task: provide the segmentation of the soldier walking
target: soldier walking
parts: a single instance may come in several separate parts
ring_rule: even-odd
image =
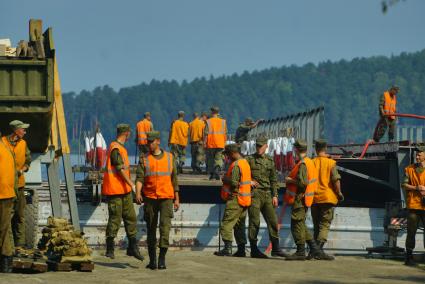
[[[160,133],[156,131],[147,133],[149,152],[146,156],[140,158],[136,173],[136,202],[140,204],[144,203],[144,218],[147,228],[147,240],[150,263],[145,267],[151,269],[166,269],[165,257],[169,246],[169,235],[171,227],[171,220],[173,217],[173,207],[176,212],[180,205],[178,181],[177,178],[177,166],[173,155],[160,148]],[[160,234],[158,246],[160,250],[157,265],[156,250],[157,241],[156,232],[158,225],[158,217],[159,219],[159,230]]]
[[[275,210],[278,205],[278,184],[276,170],[274,162],[272,158],[265,154],[267,147],[267,138],[263,136],[258,138],[256,141],[256,153],[251,156],[247,156],[246,159],[250,165],[252,181],[252,203],[248,210],[249,220],[249,228],[248,233],[251,249],[251,257],[256,258],[267,258],[267,256],[258,249],[257,240],[260,224],[260,214],[263,216],[267,224],[270,242],[272,243],[272,256],[286,257],[287,255],[280,249],[279,242],[279,236],[277,216]]]
[[[178,173],[182,173],[182,171],[186,158],[186,148],[188,141],[189,124],[183,119],[185,115],[184,111],[178,111],[178,119],[173,121],[170,128],[169,139],[170,150],[174,157],[177,164]]]
[[[314,228],[314,239],[319,249],[319,253],[314,258],[324,260],[334,260],[334,257],[325,253],[323,249],[324,245],[327,241],[327,238],[334,215],[334,209],[338,202],[345,200],[343,194],[341,193],[340,176],[337,169],[335,160],[329,158],[326,152],[327,146],[327,140],[319,139],[315,141],[315,148],[317,157],[313,159],[314,164],[318,172],[318,187],[314,197],[313,204],[311,208],[311,212]]]
[[[246,214],[251,203],[251,171],[248,162],[241,157],[239,145],[235,144],[226,145],[225,153],[230,159],[232,161],[227,172],[223,178],[223,186],[221,190],[221,197],[226,203],[225,209],[220,229],[221,235],[224,242],[224,248],[214,254],[218,256],[232,256],[232,230],[234,230],[234,234],[238,248],[238,249],[234,256],[242,257],[246,256],[245,249],[246,243],[245,224]]]
[[[207,124],[205,128],[204,135],[204,144],[206,149],[207,161],[207,170],[210,175],[209,179],[211,180],[214,179],[219,180],[221,171],[223,166],[223,149],[224,149],[227,136],[227,128],[226,121],[219,117],[219,107],[211,107],[211,118],[207,119]]]
[[[108,207],[108,223],[106,229],[106,243],[107,247],[105,256],[113,259],[115,257],[114,252],[114,240],[120,227],[122,219],[124,221],[124,225],[129,244],[127,250],[127,255],[132,256],[143,261],[143,257],[140,253],[138,248],[136,239],[137,231],[136,227],[137,223],[136,214],[133,203],[132,190],[135,191],[135,186],[130,177],[130,166],[127,151],[124,145],[130,138],[131,131],[129,124],[119,124],[117,127],[117,139],[110,144],[107,155],[106,170],[103,177],[102,194],[107,197]]]
[[[311,234],[307,228],[305,221],[306,219],[308,208],[311,207],[317,186],[318,172],[312,160],[307,157],[307,143],[303,140],[297,139],[294,144],[295,151],[299,161],[289,174],[285,181],[287,186],[284,197],[284,201],[289,205],[292,205],[291,216],[291,232],[297,248],[296,252],[285,259],[288,260],[306,260],[305,244],[308,244],[310,251],[310,257],[315,257],[319,252]]]
[[[26,200],[24,188],[25,188],[25,180],[24,173],[28,171],[31,161],[31,154],[26,142],[23,138],[25,137],[26,131],[30,125],[18,120],[14,120],[9,123],[12,131],[10,135],[2,137],[3,142],[15,156],[15,164],[18,177],[16,197],[13,208],[12,227],[15,249],[15,255],[18,256],[26,244],[25,233],[25,212]]]

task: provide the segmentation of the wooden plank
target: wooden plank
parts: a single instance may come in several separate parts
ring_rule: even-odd
[[[56,115],[58,128],[62,151],[63,153],[70,154],[70,150],[68,142],[66,127],[66,122],[62,98],[60,81],[57,64],[57,60],[55,57],[54,66],[54,93],[55,101]]]

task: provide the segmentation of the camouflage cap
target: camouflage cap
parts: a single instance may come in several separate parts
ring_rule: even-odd
[[[217,106],[212,106],[210,110],[212,111],[210,112],[219,112],[219,107]]]
[[[294,144],[293,146],[297,149],[301,151],[303,151],[307,150],[307,145],[306,141],[305,141],[302,139],[297,139]]]
[[[17,130],[18,129],[27,129],[30,125],[31,124],[27,124],[19,120],[14,120],[10,122],[9,125],[13,131]]]
[[[178,112],[178,116],[184,116],[185,114],[185,112],[181,110],[179,111]]]
[[[245,119],[245,123],[248,124],[253,124],[254,122],[253,118],[252,117],[248,117]]]
[[[160,139],[160,132],[158,131],[150,131],[152,132],[147,132],[147,140],[150,141],[154,141],[156,139]]]
[[[130,125],[128,124],[118,124],[116,128],[117,128],[117,134],[119,135],[125,132],[131,131]]]
[[[324,139],[317,139],[313,142],[315,143],[315,147],[316,151],[318,149],[323,149],[327,147],[327,141]]]
[[[240,152],[240,146],[238,144],[234,143],[233,144],[229,144],[225,146],[224,152],[228,154],[233,153]]]
[[[152,115],[151,114],[150,112],[145,112],[144,115],[144,117],[148,117]]]
[[[421,146],[417,146],[415,150],[418,152],[425,152],[425,146],[423,145],[419,145]]]
[[[390,89],[390,90],[394,90],[398,92],[400,90],[399,86],[393,85],[392,85]]]
[[[257,138],[256,141],[256,145],[258,146],[262,146],[266,144],[267,144],[268,140],[267,137],[263,136],[261,136]]]

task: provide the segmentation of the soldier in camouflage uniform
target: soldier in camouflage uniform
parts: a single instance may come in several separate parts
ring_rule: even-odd
[[[263,216],[267,224],[269,235],[269,239],[272,244],[272,256],[286,257],[286,254],[279,248],[279,236],[277,216],[275,210],[278,205],[278,184],[275,164],[272,158],[265,154],[267,147],[267,137],[259,137],[256,141],[256,152],[254,155],[246,157],[251,169],[251,173],[253,185],[252,190],[252,204],[248,210],[249,220],[249,227],[248,234],[251,247],[251,257],[256,258],[267,258],[267,256],[260,251],[257,246],[257,237],[260,225],[260,214]]]
[[[247,141],[248,139],[248,132],[252,129],[256,127],[257,127],[258,124],[263,121],[262,119],[258,120],[255,123],[251,117],[247,117],[249,118],[246,118],[244,123],[239,125],[239,126],[236,131],[235,136],[235,142],[240,144],[244,141]]]

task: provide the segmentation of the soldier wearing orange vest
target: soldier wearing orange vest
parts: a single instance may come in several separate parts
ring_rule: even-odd
[[[214,254],[218,256],[232,256],[232,230],[234,230],[234,234],[238,248],[238,249],[234,256],[241,257],[246,256],[245,247],[247,242],[245,232],[245,222],[246,216],[249,206],[251,206],[251,187],[252,183],[251,176],[251,170],[248,162],[241,157],[239,145],[235,144],[226,145],[225,153],[230,159],[232,161],[223,179],[223,185],[221,191],[221,197],[226,203],[225,209],[220,229],[221,235],[224,242],[224,248]]]
[[[319,173],[318,180],[318,187],[315,193],[311,212],[314,228],[314,239],[319,247],[319,254],[314,258],[324,260],[334,260],[333,256],[327,254],[323,251],[323,247],[326,242],[329,231],[334,215],[334,209],[338,202],[344,200],[341,190],[340,180],[341,178],[338,172],[335,160],[329,158],[326,152],[327,146],[327,140],[319,139],[315,141],[315,148],[317,156],[313,161]]]
[[[180,205],[178,181],[177,178],[177,166],[174,158],[172,154],[160,148],[160,133],[156,131],[147,133],[148,144],[150,152],[145,156],[140,158],[136,173],[136,202],[140,204],[144,203],[144,220],[146,221],[148,250],[150,261],[146,268],[153,269],[166,269],[165,258],[169,245],[169,234],[171,227],[171,220],[173,217],[173,207],[176,212]],[[157,266],[156,249],[157,241],[156,234],[158,223],[159,216],[159,228],[160,236],[158,245],[160,249],[158,259],[158,264]]]
[[[219,107],[211,107],[211,117],[207,120],[205,129],[204,134],[204,144],[206,149],[207,159],[207,169],[210,176],[210,180],[215,178],[215,179],[219,180],[222,167],[223,167],[223,149],[224,149],[227,137],[227,128],[226,121],[219,117]]]
[[[5,273],[11,273],[13,268],[13,242],[11,230],[11,224],[12,212],[14,204],[14,198],[16,197],[15,190],[17,176],[16,174],[15,161],[13,152],[3,142],[3,140],[0,140],[0,272]]]
[[[384,92],[383,96],[381,98],[379,106],[379,112],[380,118],[375,129],[373,139],[376,143],[380,141],[384,135],[388,127],[388,137],[389,141],[393,141],[395,132],[396,120],[396,116],[391,115],[396,113],[396,108],[397,100],[396,96],[399,91],[399,87],[393,85],[389,90]]]
[[[186,148],[188,141],[189,125],[184,119],[185,114],[184,111],[178,111],[178,119],[174,120],[171,125],[169,135],[169,142],[170,150],[176,160],[178,173],[182,173],[182,171],[186,158]]]
[[[146,136],[147,132],[153,131],[154,130],[152,121],[151,120],[151,116],[150,112],[146,112],[144,115],[144,119],[138,122],[136,126],[136,145],[137,145],[140,152],[141,153],[146,154],[150,151],[149,150],[147,146],[147,140]]]
[[[405,177],[402,185],[406,192],[406,203],[408,211],[407,222],[406,252],[405,265],[414,265],[416,264],[413,259],[413,251],[415,247],[415,237],[420,220],[425,225],[425,146],[421,146],[416,149],[416,163],[408,166],[405,170]]]
[[[203,143],[204,131],[206,124],[206,122],[200,118],[198,113],[195,112],[193,115],[193,120],[189,124],[189,129],[191,149],[191,167],[194,173],[201,173],[202,171],[200,167],[204,160],[204,150]]]
[[[10,135],[2,137],[3,142],[10,150],[14,154],[16,163],[16,170],[18,175],[17,194],[14,204],[12,222],[12,229],[14,240],[16,255],[18,256],[26,244],[25,235],[25,213],[26,199],[24,190],[25,186],[25,180],[24,173],[28,171],[31,161],[31,154],[26,142],[23,138],[26,134],[26,130],[30,125],[18,120],[14,120],[9,123],[12,131]]]
[[[291,230],[294,241],[297,247],[297,249],[295,253],[287,257],[286,260],[306,260],[305,247],[306,242],[310,248],[310,257],[316,257],[318,255],[319,251],[305,223],[308,209],[312,205],[317,186],[318,172],[312,160],[307,157],[307,143],[303,140],[297,139],[294,144],[294,148],[299,161],[285,180],[287,188],[284,195],[284,200],[288,205],[292,205],[291,218]]]
[[[129,242],[126,255],[131,256],[143,261],[143,257],[139,251],[136,238],[137,232],[137,223],[136,214],[133,203],[132,190],[135,191],[135,186],[130,177],[130,164],[127,151],[124,145],[130,138],[131,131],[129,124],[119,124],[117,127],[117,137],[115,141],[111,142],[107,154],[106,168],[103,176],[102,195],[106,196],[108,203],[108,223],[106,229],[106,243],[107,247],[105,256],[114,259],[114,240],[120,227],[122,219],[124,221],[124,225],[127,236]]]

